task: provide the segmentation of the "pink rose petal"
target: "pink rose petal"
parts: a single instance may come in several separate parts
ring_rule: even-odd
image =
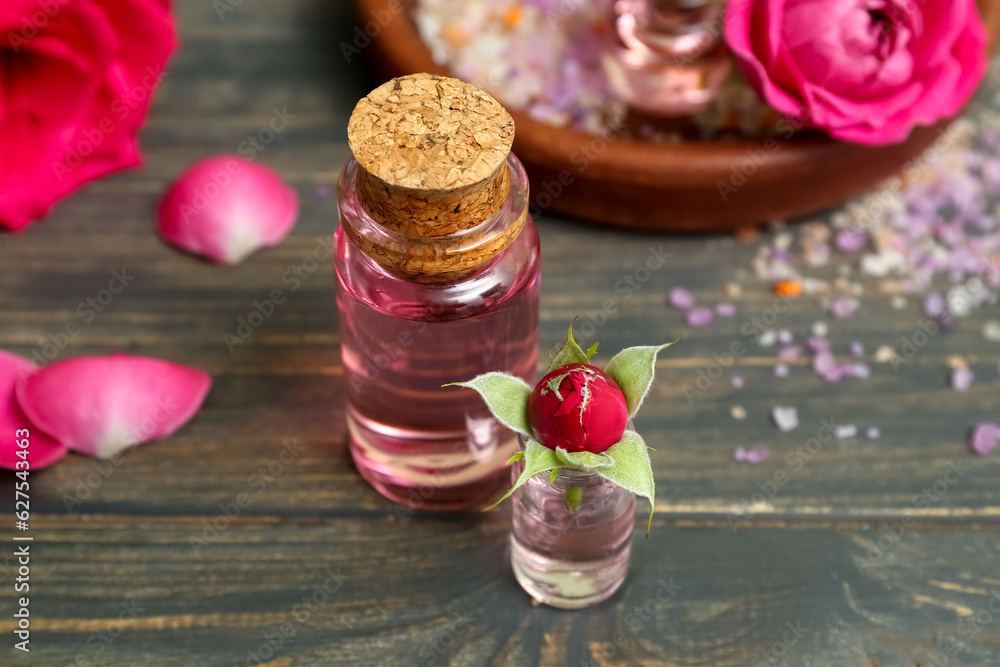
[[[1000,426],[995,423],[984,422],[979,424],[973,429],[970,440],[970,445],[971,449],[975,454],[982,455],[986,455],[996,448],[1000,440]]]
[[[173,185],[160,204],[158,220],[159,232],[165,240],[188,252],[206,257],[219,263],[236,264],[263,247],[276,245],[291,231],[298,217],[299,204],[296,192],[285,184],[276,173],[265,167],[236,156],[219,156],[202,161],[189,168]]]
[[[26,439],[18,434],[22,429],[27,430],[28,445],[26,458],[29,464],[27,470],[34,471],[50,465],[64,456],[67,452],[67,448],[61,445],[31,423],[17,403],[15,395],[15,388],[21,376],[31,372],[36,368],[30,361],[0,350],[0,468],[17,469],[17,463],[24,460],[18,454],[17,442]]]
[[[110,458],[127,447],[169,436],[192,417],[201,405],[211,386],[211,378],[203,371],[155,359],[115,354],[105,357],[85,357],[60,362],[25,375],[17,384],[17,396],[20,406],[35,425],[51,434],[69,448],[101,458]]]
[[[859,301],[852,297],[841,297],[834,301],[831,307],[832,314],[838,319],[843,319],[851,317],[855,313],[859,306]]]

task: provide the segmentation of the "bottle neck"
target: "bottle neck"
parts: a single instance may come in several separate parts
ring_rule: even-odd
[[[368,181],[363,175],[364,171],[353,158],[345,165],[338,182],[338,209],[344,232],[355,246],[393,275],[416,282],[431,283],[453,282],[469,276],[503,252],[519,235],[525,224],[528,214],[528,181],[523,167],[514,155],[510,153],[498,185],[491,187],[505,190],[505,195],[499,206],[484,204],[481,216],[467,210],[464,218],[466,227],[452,231],[453,227],[433,228],[427,224],[427,209],[417,206],[411,216],[403,199],[397,199],[391,213],[392,224],[384,224],[385,215],[372,216]],[[497,199],[495,192],[481,201]]]

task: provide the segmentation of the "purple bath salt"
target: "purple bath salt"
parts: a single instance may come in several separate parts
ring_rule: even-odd
[[[748,450],[740,446],[735,450],[733,458],[737,461],[755,464],[761,463],[771,456],[771,450],[765,446],[759,446]]]
[[[864,347],[862,343],[858,341],[855,341],[850,344],[850,351],[853,356],[858,357],[863,357],[865,352],[864,351]]]
[[[803,351],[802,346],[792,346],[781,349],[778,354],[777,357],[779,361],[787,363],[793,363],[799,359]]]
[[[856,229],[844,229],[837,234],[834,240],[834,244],[839,252],[847,254],[854,253],[864,249],[867,244],[866,234],[862,230]]]
[[[871,440],[878,439],[881,434],[879,427],[871,426],[866,431],[866,437]]]
[[[973,453],[980,455],[985,455],[995,449],[1000,441],[1000,425],[988,422],[984,422],[977,425],[973,430],[970,439],[970,446]]]
[[[734,317],[736,310],[734,305],[730,303],[720,303],[715,306],[715,312],[717,316],[724,317]]]
[[[669,291],[669,302],[671,306],[683,310],[687,310],[693,307],[695,303],[695,300],[693,296],[687,289],[676,287]]]
[[[731,379],[731,386],[735,389],[741,389],[744,385],[744,379],[740,376],[733,376]]]
[[[687,321],[690,326],[695,327],[704,327],[711,323],[713,316],[712,311],[708,308],[695,308],[687,312]]]
[[[951,386],[956,391],[966,391],[971,387],[974,381],[974,374],[968,367],[961,367],[953,370],[951,377]]]
[[[943,296],[938,293],[931,293],[924,299],[924,312],[928,317],[937,318],[945,313],[945,301]]]
[[[792,343],[794,339],[793,335],[788,329],[783,329],[778,331],[778,339],[780,343],[784,345],[788,345]]]
[[[828,339],[817,337],[809,337],[807,340],[807,345],[812,351],[817,353],[822,352],[828,352],[830,348],[830,343]]]
[[[859,306],[858,300],[852,297],[842,297],[835,300],[831,307],[831,311],[835,318],[840,319],[844,319],[850,317],[855,313]]]
[[[774,368],[774,374],[778,377],[787,377],[789,374],[789,367],[785,364],[777,364]]]

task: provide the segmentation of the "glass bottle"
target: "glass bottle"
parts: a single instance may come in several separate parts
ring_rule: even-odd
[[[730,58],[723,39],[723,28],[725,3],[720,0],[614,0],[612,44],[601,60],[613,92],[636,110],[660,117],[677,117],[693,115],[705,109],[716,96],[730,71]]]
[[[513,527],[511,535],[511,558],[514,574],[521,586],[536,600],[554,607],[569,609],[586,607],[607,599],[621,586],[628,572],[634,523],[635,495],[594,473],[564,467],[551,483],[549,473],[537,474],[513,494]],[[524,463],[519,463],[512,468],[514,481],[520,475]]]
[[[491,371],[505,371],[533,383],[537,356],[540,277],[539,239],[528,209],[528,181],[522,165],[509,150],[514,126],[490,148],[482,148],[510,116],[493,100],[467,83],[424,74],[392,80],[361,101],[352,118],[349,135],[354,156],[343,169],[338,184],[339,223],[334,250],[350,449],[359,473],[386,497],[414,509],[454,510],[486,504],[507,486],[506,462],[517,449],[516,435],[496,423],[480,397],[471,389],[441,386]],[[475,167],[487,177],[462,176],[457,187],[438,187],[442,171],[455,183],[456,164],[453,158],[467,148],[482,163]],[[403,162],[410,161],[410,181],[398,182],[405,167],[390,167],[397,148]]]

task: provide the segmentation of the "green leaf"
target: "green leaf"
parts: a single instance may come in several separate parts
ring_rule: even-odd
[[[444,386],[461,386],[476,390],[483,398],[494,417],[508,428],[529,438],[534,437],[529,424],[527,410],[528,400],[533,389],[522,379],[505,373],[491,372],[476,377],[467,382],[453,383]]]
[[[548,372],[565,365],[577,363],[589,364],[589,358],[576,341],[573,336],[573,323],[571,322],[568,331],[566,339],[559,351],[552,357]]]
[[[659,346],[643,346],[624,349],[612,358],[605,370],[617,383],[624,393],[630,418],[635,415],[649,390],[654,378],[656,357],[658,352],[671,346],[681,339],[678,339],[670,343]]]
[[[620,441],[606,451],[614,460],[614,466],[594,470],[598,475],[640,496],[647,498],[650,504],[650,514],[647,529],[647,537],[651,526],[654,508],[655,484],[651,464],[646,445],[638,433],[626,430]]]
[[[513,487],[502,497],[492,505],[482,511],[491,510],[505,500],[534,476],[560,467],[560,463],[556,457],[555,452],[532,439],[527,439],[523,456],[524,468]]]
[[[613,458],[606,453],[594,453],[585,451],[575,452],[570,452],[562,448],[555,448],[556,456],[565,466],[590,471],[600,468],[610,467],[615,464]]]

